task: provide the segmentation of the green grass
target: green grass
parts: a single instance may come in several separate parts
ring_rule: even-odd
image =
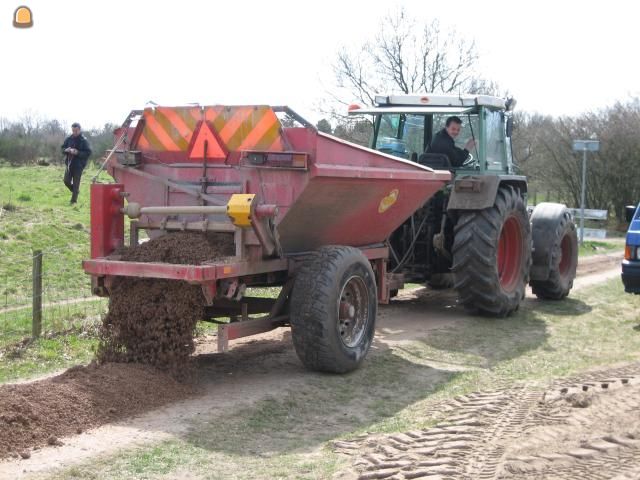
[[[106,300],[96,298],[85,302],[47,307],[43,310],[42,333],[40,338],[31,340],[31,308],[5,314],[4,320],[0,325],[0,383],[21,379],[27,379],[91,360],[94,354],[94,348],[97,342],[97,329],[100,323],[100,316],[106,309]]]
[[[503,319],[470,317],[431,332],[425,337],[387,347],[378,345],[361,369],[344,376],[309,374],[294,386],[233,409],[199,415],[187,434],[169,440],[108,455],[55,473],[53,478],[178,478],[188,472],[190,478],[329,478],[348,461],[332,452],[328,442],[334,439],[349,438],[368,432],[399,432],[432,425],[440,419],[438,403],[475,390],[491,390],[522,382],[540,383],[598,366],[640,359],[640,296],[624,294],[617,279],[577,292],[564,302],[527,301],[514,317]],[[430,307],[424,306],[426,316]]]
[[[0,305],[0,382],[37,375],[91,359],[95,339],[91,333],[100,313],[105,311],[106,302],[100,299],[70,304],[60,303],[70,299],[79,299],[91,296],[89,277],[81,269],[81,260],[89,256],[89,185],[96,168],[90,167],[84,172],[78,204],[69,206],[70,194],[62,182],[64,168],[56,166],[22,167],[0,166]],[[32,343],[25,349],[17,348],[31,333],[32,258],[34,250],[41,250],[43,254],[43,338]],[[69,331],[67,336],[57,336],[53,333]]]
[[[622,251],[624,248],[624,244],[620,241],[593,241],[585,240],[581,246],[579,246],[579,256],[584,257],[598,254],[609,253],[616,251]]]
[[[0,383],[33,377],[79,364],[89,362],[93,357],[97,342],[96,337],[91,330],[74,329],[61,335],[40,338],[25,344],[21,342],[0,349]]]
[[[8,297],[17,294],[27,288],[31,288],[32,250],[42,250],[44,254],[43,263],[44,273],[50,293],[62,292],[66,295],[73,292],[84,292],[89,284],[88,277],[82,273],[80,262],[89,255],[89,183],[94,170],[90,168],[85,171],[77,205],[69,206],[70,193],[62,183],[64,168],[50,166],[45,167],[0,167],[0,204],[5,207],[0,218],[0,300],[0,309]]]

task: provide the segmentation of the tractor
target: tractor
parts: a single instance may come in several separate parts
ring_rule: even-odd
[[[350,106],[349,115],[372,115],[373,134],[370,147],[380,152],[434,169],[450,171],[452,179],[392,233],[389,239],[390,296],[394,297],[405,282],[424,283],[435,289],[454,287],[462,305],[470,311],[483,315],[504,317],[518,310],[528,283],[537,298],[559,300],[569,295],[576,273],[578,249],[576,229],[571,213],[565,205],[547,202],[527,209],[527,178],[519,173],[513,157],[512,142],[514,100],[482,95],[376,95],[373,107]],[[434,136],[452,115],[463,120],[463,126],[456,140],[463,143],[472,138],[475,143],[464,162],[453,165],[449,157],[441,153],[428,153]]]

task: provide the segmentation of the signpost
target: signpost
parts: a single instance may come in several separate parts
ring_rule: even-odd
[[[583,245],[584,235],[584,215],[586,192],[586,169],[587,153],[588,151],[595,152],[599,151],[600,142],[597,140],[575,140],[573,143],[573,150],[577,152],[581,151],[583,152],[582,173],[581,205],[580,232],[580,245]]]

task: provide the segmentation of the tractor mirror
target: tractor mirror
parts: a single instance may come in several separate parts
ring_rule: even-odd
[[[507,137],[511,137],[513,132],[513,117],[509,117],[506,121],[506,135]]]
[[[636,206],[632,205],[629,205],[625,207],[625,212],[626,222],[630,223],[633,219],[636,210]]]

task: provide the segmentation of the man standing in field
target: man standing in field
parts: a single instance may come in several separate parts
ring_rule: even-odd
[[[92,152],[88,141],[81,133],[81,126],[78,122],[72,124],[72,134],[66,138],[61,148],[62,152],[65,156],[65,164],[66,168],[64,178],[64,183],[72,193],[70,204],[75,204],[77,200],[82,173]]]

